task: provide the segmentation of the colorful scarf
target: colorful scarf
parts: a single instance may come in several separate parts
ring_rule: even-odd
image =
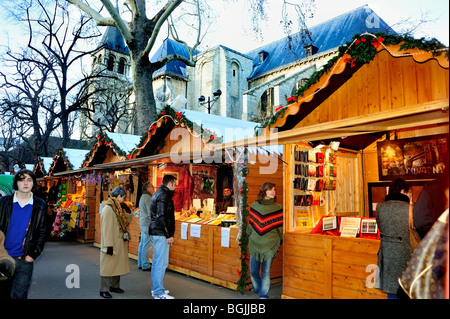
[[[129,224],[127,220],[127,213],[122,209],[121,204],[117,199],[118,198],[110,197],[105,204],[111,206],[116,215],[119,225],[119,229],[121,232],[125,232],[128,225]]]
[[[261,236],[269,232],[274,229],[283,225],[283,210],[281,209],[271,212],[267,214],[262,214],[252,207],[251,206],[249,214],[249,223],[257,233]]]

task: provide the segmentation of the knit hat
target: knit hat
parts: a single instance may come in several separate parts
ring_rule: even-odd
[[[13,258],[9,256],[4,246],[5,237],[4,233],[0,230],[0,281],[9,279],[13,276],[15,269],[15,262]]]

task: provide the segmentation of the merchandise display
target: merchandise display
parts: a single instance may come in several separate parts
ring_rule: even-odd
[[[206,199],[203,201],[204,205],[202,209],[199,204],[199,200],[193,200],[194,205],[188,210],[181,209],[181,212],[175,212],[175,220],[182,222],[194,223],[198,224],[218,226],[226,227],[230,227],[237,228],[236,215],[233,213],[228,213],[216,214],[215,211],[214,199]],[[230,208],[229,212],[233,211]]]
[[[85,190],[82,182],[80,181],[74,183],[65,182],[59,186],[58,199],[54,207],[55,217],[54,221],[52,225],[51,236],[54,237],[64,238],[71,232],[75,230],[80,230],[89,228],[89,210],[87,205],[85,205]]]
[[[322,213],[315,208],[323,206],[330,200],[331,196],[328,195],[328,191],[332,191],[336,190],[337,165],[336,164],[336,151],[330,147],[312,148],[306,144],[304,145],[297,144],[293,148],[293,162],[291,171],[293,207],[292,230],[301,229],[312,229],[317,223],[320,216],[329,212]]]
[[[380,239],[380,233],[375,218],[355,217],[323,216],[311,232],[311,234],[317,234],[334,236],[358,238],[373,239]]]

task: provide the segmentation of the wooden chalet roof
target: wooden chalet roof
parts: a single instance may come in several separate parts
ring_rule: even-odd
[[[53,162],[53,159],[50,157],[39,157],[35,159],[35,164],[33,170],[33,171],[35,174],[36,178],[41,178],[47,175],[48,170],[51,166]]]
[[[144,134],[140,142],[131,154],[131,158],[136,159],[160,154],[177,152],[185,154],[202,154],[205,148],[212,153],[216,146],[221,144],[219,141],[230,141],[235,140],[241,135],[247,134],[251,132],[253,137],[254,129],[257,123],[240,120],[184,109],[177,111],[167,106],[160,114],[158,118]],[[232,131],[237,128],[239,131]]]
[[[92,144],[90,152],[86,154],[86,158],[81,167],[92,167],[97,164],[124,161],[131,152],[137,145],[139,143],[140,137],[135,135],[107,132],[97,134],[97,140]]]
[[[401,45],[383,45],[380,40],[376,55],[369,63],[359,63],[347,53],[341,56],[332,66],[329,72],[325,72],[316,83],[310,86],[296,102],[289,105],[274,115],[278,118],[265,128],[266,142],[272,141],[281,144],[313,141],[361,135],[371,136],[370,141],[360,143],[362,148],[377,139],[380,134],[391,130],[433,124],[448,123],[449,89],[449,59],[444,49],[438,55],[418,49],[399,50]],[[256,138],[239,144],[247,145],[258,142]]]
[[[80,168],[85,158],[85,155],[89,152],[86,150],[73,149],[65,148],[60,148],[57,152],[50,167],[48,171],[48,176],[52,176],[56,173],[67,171]]]

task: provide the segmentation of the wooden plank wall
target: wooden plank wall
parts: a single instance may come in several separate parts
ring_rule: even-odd
[[[357,152],[351,152],[339,151],[337,154],[337,164],[336,164],[338,171],[336,179],[337,183],[336,190],[330,193],[333,193],[336,207],[334,214],[337,216],[361,216],[361,212],[363,212],[362,205],[362,196],[361,196],[363,189],[360,179],[361,174],[360,165],[360,159]]]
[[[295,233],[286,233],[284,239],[283,298],[308,299],[383,299],[387,296],[378,289],[366,287],[366,278],[370,279],[374,275],[373,268],[377,263],[377,254],[380,241],[364,239],[353,239],[329,236]]]
[[[280,159],[270,158],[265,154],[259,151],[254,164],[250,163],[248,164],[249,169],[246,180],[248,187],[248,204],[249,206],[258,199],[257,197],[261,187],[265,182],[271,182],[276,185],[277,195],[277,202],[281,205],[283,205],[283,193],[284,189],[283,178],[283,163]],[[272,174],[264,174],[264,168],[269,166],[271,163],[275,163],[275,159],[277,167],[276,172]],[[253,153],[252,156],[256,156]]]

